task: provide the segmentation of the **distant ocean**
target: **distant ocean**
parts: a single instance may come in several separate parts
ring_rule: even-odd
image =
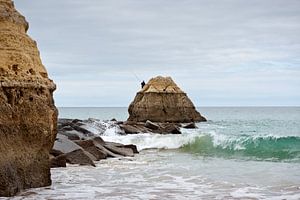
[[[182,129],[183,135],[160,135],[147,133],[123,136],[117,134],[115,128],[108,128],[102,136],[107,141],[136,144],[141,152],[133,158],[113,159],[104,160],[97,163],[97,167],[75,166],[70,165],[66,168],[52,169],[52,186],[44,188],[31,189],[12,199],[157,199],[266,199],[274,200],[278,199],[300,199],[300,107],[201,107],[197,109],[209,122],[197,123],[198,129],[191,130]],[[127,108],[59,108],[59,118],[77,118],[81,119],[94,118],[94,124],[89,128],[97,133],[97,123],[110,123],[102,120],[113,119],[124,120],[128,117]]]

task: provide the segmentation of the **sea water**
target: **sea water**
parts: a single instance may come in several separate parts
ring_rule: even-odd
[[[59,108],[61,118],[77,118],[82,119],[93,118],[85,127],[102,136],[105,140],[127,144],[131,143],[136,144],[141,153],[132,158],[121,158],[102,160],[98,162],[96,167],[70,165],[66,168],[51,169],[53,185],[49,187],[28,190],[11,199],[181,199],[300,199],[300,107],[211,107],[198,109],[209,121],[196,124],[199,129],[181,129],[182,135],[163,135],[147,133],[132,135],[119,135],[117,128],[109,123],[108,119],[126,120],[128,116],[126,108]],[[107,128],[104,132],[96,127],[100,124],[106,124]]]

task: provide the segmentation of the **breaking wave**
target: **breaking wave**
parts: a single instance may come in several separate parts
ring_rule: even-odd
[[[227,137],[223,135],[219,136],[216,134],[207,134],[209,135],[198,136],[192,141],[182,146],[182,150],[187,152],[196,153],[205,156],[210,156],[230,158],[239,158],[260,160],[281,161],[300,161],[300,137],[294,136],[279,137],[271,136],[254,136],[244,135],[237,137]]]
[[[125,144],[136,144],[139,150],[152,149],[180,149],[181,151],[205,156],[243,159],[277,161],[287,161],[300,162],[300,136],[276,136],[270,135],[266,136],[245,134],[235,135],[217,133],[213,130],[187,129],[182,129],[182,134],[178,135],[169,134],[165,135],[148,133],[141,133],[139,134],[125,135],[113,122],[89,119],[86,128],[102,137],[105,141],[117,142]]]

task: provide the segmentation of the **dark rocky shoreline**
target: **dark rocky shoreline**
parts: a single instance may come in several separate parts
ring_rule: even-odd
[[[86,165],[95,166],[95,161],[109,158],[128,157],[132,157],[139,152],[136,146],[132,144],[126,145],[118,143],[104,141],[99,135],[99,133],[94,133],[87,128],[88,125],[92,125],[97,119],[78,120],[80,119],[58,119],[58,133],[53,148],[50,152],[51,168],[60,167],[66,167],[66,163],[73,164]],[[182,124],[176,123],[156,123],[149,121],[145,122],[118,121],[114,119],[107,121],[111,127],[117,128],[119,134],[136,134],[140,133],[173,134],[181,134],[180,127],[187,128],[196,128],[195,123]],[[106,126],[98,123],[96,127],[103,126],[99,128],[104,132],[107,128]]]

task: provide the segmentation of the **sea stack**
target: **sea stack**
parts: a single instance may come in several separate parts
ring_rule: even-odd
[[[57,110],[54,103],[52,94],[56,87],[54,83],[48,77],[46,70],[42,64],[36,42],[31,39],[26,33],[29,27],[27,21],[14,7],[12,0],[0,0],[0,196],[12,196],[24,189],[51,185],[49,158],[49,152],[53,145],[56,137],[57,125]]]
[[[159,77],[152,78],[137,94],[134,100],[130,105],[128,110],[129,114],[128,121],[141,122],[145,122],[149,120],[153,122],[166,123],[166,122],[175,123],[180,123],[197,122],[206,121],[206,119],[196,110],[194,105],[188,97],[186,93],[181,90],[172,79],[171,77],[167,77],[157,76]]]

